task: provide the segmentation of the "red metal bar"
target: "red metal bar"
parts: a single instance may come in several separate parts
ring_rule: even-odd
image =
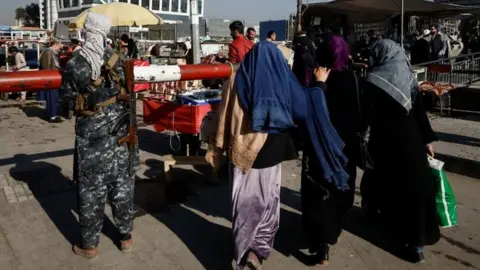
[[[34,71],[12,72],[0,72],[0,92],[8,92],[31,91],[36,91],[43,90],[56,89],[60,88],[61,84],[61,74],[59,71],[49,70],[45,70],[43,71]]]
[[[180,65],[181,77],[181,81],[188,80],[202,80],[211,79],[228,78],[232,73],[232,65],[228,64],[200,64],[198,65]]]
[[[41,90],[58,89],[61,85],[61,73],[58,71],[25,71],[23,72],[0,72],[0,92],[38,91]],[[179,80],[197,80],[221,78],[226,78],[230,76],[233,70],[232,65],[228,64],[200,64],[196,65],[179,65],[181,75]],[[162,76],[162,74],[158,74],[158,78]]]

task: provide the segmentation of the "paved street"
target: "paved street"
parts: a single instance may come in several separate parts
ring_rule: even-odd
[[[230,233],[228,185],[224,181],[217,185],[208,184],[209,172],[208,168],[179,167],[174,169],[174,184],[166,188],[163,183],[161,155],[173,152],[170,146],[177,147],[177,141],[164,134],[156,133],[147,127],[142,127],[139,131],[142,167],[137,176],[136,192],[137,216],[134,235],[136,242],[134,250],[131,254],[122,254],[115,245],[116,234],[108,208],[100,248],[100,257],[90,261],[74,256],[71,252],[71,245],[78,240],[78,230],[75,185],[72,181],[73,145],[73,120],[58,124],[50,124],[41,119],[43,112],[40,107],[0,109],[0,186],[0,238],[0,270],[21,269],[43,269],[47,270],[76,269],[232,269]],[[480,269],[480,206],[477,193],[480,188],[478,168],[468,168],[480,161],[480,122],[475,119],[454,119],[431,116],[433,128],[438,132],[440,140],[436,145],[440,157],[445,157],[450,169],[455,173],[448,173],[448,177],[457,195],[460,226],[442,230],[442,239],[436,246],[426,248],[427,262],[422,265],[413,265],[403,261],[390,252],[387,243],[387,235],[380,225],[367,220],[359,208],[359,199],[346,219],[346,231],[332,251],[329,269]],[[277,235],[274,252],[265,265],[265,269],[310,269],[305,265],[304,242],[301,230],[299,160],[283,164],[281,228]]]

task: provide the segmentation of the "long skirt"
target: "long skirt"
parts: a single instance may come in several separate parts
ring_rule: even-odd
[[[344,217],[353,204],[355,192],[356,167],[355,156],[355,149],[347,148],[344,151],[349,160],[345,168],[349,176],[349,190],[345,191],[338,190],[336,186],[322,179],[319,173],[316,169],[315,156],[311,157],[313,153],[304,152],[302,164],[301,188],[302,206],[302,220],[303,226],[310,250],[315,251],[325,244],[333,245],[337,243],[339,237],[342,231]]]
[[[232,180],[232,228],[234,244],[234,254],[237,265],[237,269],[243,269],[245,263],[244,260],[249,251],[253,252],[262,259],[267,259],[273,246],[275,235],[279,228],[280,208],[281,172],[281,164],[263,169],[251,169],[248,173],[244,174],[240,169],[233,167],[231,172]]]
[[[37,100],[45,100],[46,102],[46,116],[48,119],[53,117],[58,116],[58,109],[59,95],[59,91],[60,90],[57,89],[53,90],[40,91],[37,97]]]

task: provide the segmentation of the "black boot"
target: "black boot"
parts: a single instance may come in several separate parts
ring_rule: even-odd
[[[424,263],[425,261],[425,259],[424,252],[416,252],[415,261],[415,263]]]
[[[413,257],[413,262],[416,263],[421,263],[425,262],[424,249],[424,247],[422,246],[420,247],[415,247],[412,249]]]
[[[424,248],[422,247],[406,246],[408,247],[404,248],[404,255],[406,260],[412,263],[424,263],[425,261]]]
[[[326,265],[328,265],[329,259],[329,245],[327,244],[323,244],[317,248],[314,256],[315,260],[315,264]]]

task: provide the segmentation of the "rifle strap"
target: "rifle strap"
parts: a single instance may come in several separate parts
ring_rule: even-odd
[[[114,53],[109,59],[103,66],[103,74],[98,78],[90,83],[91,88],[95,89],[103,85],[105,81],[105,77],[108,76],[108,79],[116,84],[120,89],[122,95],[125,91],[121,84],[121,78],[114,70],[116,63],[122,58],[120,54]],[[113,97],[107,100],[94,105],[93,110],[88,110],[88,107],[86,107],[88,98],[88,94],[78,94],[75,101],[75,110],[78,115],[85,116],[89,116],[89,117],[94,115],[108,106],[117,102],[117,97]]]
[[[105,101],[95,104],[93,110],[90,110],[82,108],[81,109],[76,107],[77,114],[81,116],[85,116],[90,117],[96,114],[104,109],[110,105],[111,105],[117,102],[117,97],[111,97],[111,98]],[[80,96],[82,95],[77,95],[77,97]]]

